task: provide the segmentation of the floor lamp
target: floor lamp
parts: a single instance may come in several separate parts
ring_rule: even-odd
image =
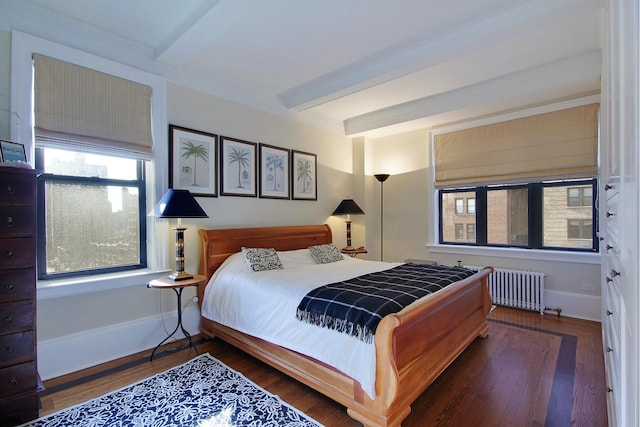
[[[383,216],[383,205],[384,207],[383,198],[383,183],[389,178],[390,174],[374,174],[375,178],[380,182],[381,186],[381,199],[380,230],[380,260],[383,261],[383,221],[384,223]]]

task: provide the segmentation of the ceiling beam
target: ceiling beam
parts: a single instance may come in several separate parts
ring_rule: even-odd
[[[339,69],[281,92],[278,96],[284,107],[298,111],[303,111],[400,77],[475,51],[503,38],[507,38],[516,30],[521,31],[524,27],[537,25],[538,20],[548,16],[556,16],[560,13],[573,13],[575,7],[581,10],[598,9],[603,7],[602,0],[546,0],[542,1],[514,1],[501,10],[494,10],[478,18],[473,22],[465,22],[452,28],[443,28],[439,31],[423,35],[418,39],[411,40],[376,53]]]
[[[185,22],[182,28],[178,29],[170,40],[164,42],[162,46],[157,49],[155,59],[159,62],[169,65],[180,67],[193,58],[244,17],[256,9],[255,8],[265,0],[219,0],[203,12],[198,10],[190,21]]]
[[[347,119],[345,123],[345,135],[352,135],[435,115],[454,111],[476,105],[476,103],[489,104],[493,102],[557,88],[558,93],[567,85],[587,79],[592,79],[599,85],[599,79],[593,79],[594,75],[599,77],[601,71],[602,55],[600,50],[593,50],[588,52],[558,61],[453,90],[399,104]],[[551,88],[549,82],[553,82]]]

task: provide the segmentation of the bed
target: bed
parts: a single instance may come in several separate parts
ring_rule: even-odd
[[[237,347],[345,406],[349,415],[366,426],[399,426],[410,412],[410,404],[478,337],[486,337],[488,333],[487,315],[492,307],[487,284],[487,277],[493,270],[490,266],[472,275],[414,303],[397,313],[385,316],[378,325],[373,340],[375,379],[374,395],[365,391],[359,382],[342,371],[317,359],[237,330],[202,316],[200,330],[207,337],[217,337]],[[199,230],[201,246],[199,273],[209,278],[244,247],[263,248],[274,248],[278,251],[293,251],[332,242],[331,230],[328,225],[294,226]],[[206,280],[198,289],[199,302],[202,308],[210,281]]]

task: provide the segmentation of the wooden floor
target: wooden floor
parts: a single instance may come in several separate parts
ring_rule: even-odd
[[[600,323],[561,317],[551,314],[544,315],[499,307],[490,314],[490,336],[484,340],[479,338],[413,403],[411,413],[404,423],[404,427],[444,426],[507,427],[528,426],[607,426],[604,373]],[[42,401],[42,416],[115,390],[187,361],[196,355],[192,348],[172,353],[158,353],[153,362],[147,361],[151,351],[141,353],[69,375],[46,381]],[[345,408],[225,343],[216,339],[198,342],[200,352],[207,352],[295,407],[327,426],[361,426],[347,416]]]

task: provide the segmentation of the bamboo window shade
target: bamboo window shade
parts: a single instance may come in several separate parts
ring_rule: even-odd
[[[135,158],[143,160],[151,160],[153,141],[151,127],[151,97],[152,91],[149,86],[42,55],[34,54],[34,97],[36,145],[40,147],[57,148]]]
[[[435,168],[435,184],[436,188],[534,182],[545,180],[592,178],[597,175],[598,133],[598,103],[581,106],[438,135],[434,136]]]

